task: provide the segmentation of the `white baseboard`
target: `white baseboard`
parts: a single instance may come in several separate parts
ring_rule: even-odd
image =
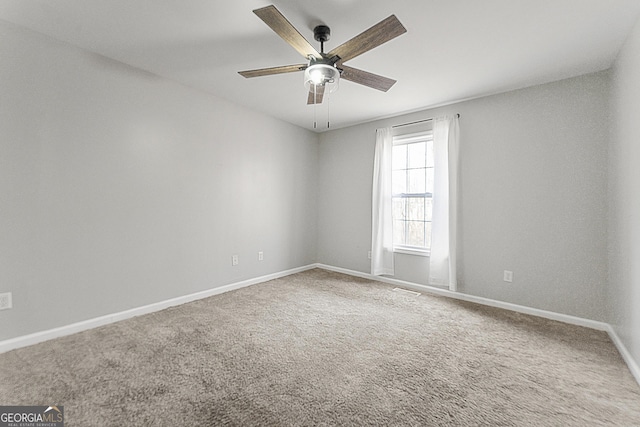
[[[315,267],[358,277],[404,287],[410,289],[485,305],[500,308],[549,319],[602,331],[606,331],[626,363],[630,371],[640,386],[640,368],[637,362],[633,358],[611,325],[606,323],[529,307],[451,291],[444,289],[399,280],[381,276],[374,276],[370,274],[322,264],[315,264]]]
[[[639,385],[640,385],[640,367],[636,361],[635,361],[626,347],[622,342],[620,338],[617,334],[614,329],[611,325],[606,325],[608,326],[607,331],[611,339],[614,343],[627,365],[629,369]]]
[[[162,310],[166,308],[179,305],[223,293],[301,272],[315,268],[315,265],[308,265],[255,278],[222,286],[215,288],[179,297],[112,314],[102,316],[60,327],[2,341],[0,341],[0,353],[32,345],[52,339],[69,335],[108,324],[138,316]]]
[[[410,289],[466,301],[499,308],[559,321],[598,330],[607,331],[610,326],[606,323],[582,318],[529,307],[462,293],[436,287],[418,284],[381,276],[375,276],[364,273],[336,267],[316,263],[316,267],[376,281],[404,287]]]
[[[309,265],[238,282],[124,311],[87,320],[56,328],[10,339],[0,342],[0,353],[24,347],[130,318],[162,310],[166,308],[186,303],[257,284],[316,268],[323,269],[362,278],[394,285],[414,290],[500,308],[603,331],[608,333],[639,385],[640,385],[640,368],[618,336],[612,326],[606,323],[548,311],[490,299],[447,290],[440,288],[408,282],[391,278],[373,275],[352,270],[320,264]]]

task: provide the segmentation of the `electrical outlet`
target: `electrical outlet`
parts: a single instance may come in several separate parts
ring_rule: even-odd
[[[371,259],[372,257],[372,252],[370,251],[368,251],[368,259]]]
[[[237,266],[239,262],[238,255],[233,255],[232,258],[232,266]]]
[[[0,294],[0,310],[9,309],[13,308],[12,307],[12,293],[10,292],[6,292],[8,293],[4,293]]]
[[[264,257],[264,255],[262,251],[259,251],[258,254],[258,259],[259,261],[263,261]]]
[[[511,283],[513,280],[513,272],[508,270],[504,270],[503,275],[503,281]]]

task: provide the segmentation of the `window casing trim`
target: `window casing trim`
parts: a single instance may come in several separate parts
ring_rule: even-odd
[[[416,256],[429,257],[430,255],[430,249],[426,249],[421,247],[417,247],[400,245],[394,245],[393,252],[408,255]]]
[[[416,142],[427,141],[433,140],[433,131],[425,131],[423,132],[413,133],[409,134],[394,136],[393,139],[393,145],[399,145],[408,144]]]

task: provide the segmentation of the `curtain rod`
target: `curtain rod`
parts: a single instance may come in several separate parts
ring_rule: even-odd
[[[402,127],[405,126],[421,123],[431,121],[434,119],[432,118],[427,118],[429,119],[420,120],[412,122],[400,124],[392,126],[392,128]],[[458,112],[457,115],[458,119],[460,116],[460,115]]]

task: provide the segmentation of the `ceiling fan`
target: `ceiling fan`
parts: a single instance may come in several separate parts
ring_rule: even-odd
[[[308,104],[317,104],[322,103],[324,94],[335,90],[340,77],[359,84],[386,92],[395,84],[396,80],[344,65],[346,61],[350,60],[405,33],[406,29],[393,14],[387,18],[327,53],[324,52],[324,43],[330,39],[330,28],[325,25],[319,25],[314,28],[314,39],[320,43],[320,53],[315,49],[279,11],[275,6],[271,5],[252,11],[274,31],[309,61],[308,64],[299,64],[243,71],[238,73],[247,78],[301,71],[305,72],[305,85],[309,88]]]

